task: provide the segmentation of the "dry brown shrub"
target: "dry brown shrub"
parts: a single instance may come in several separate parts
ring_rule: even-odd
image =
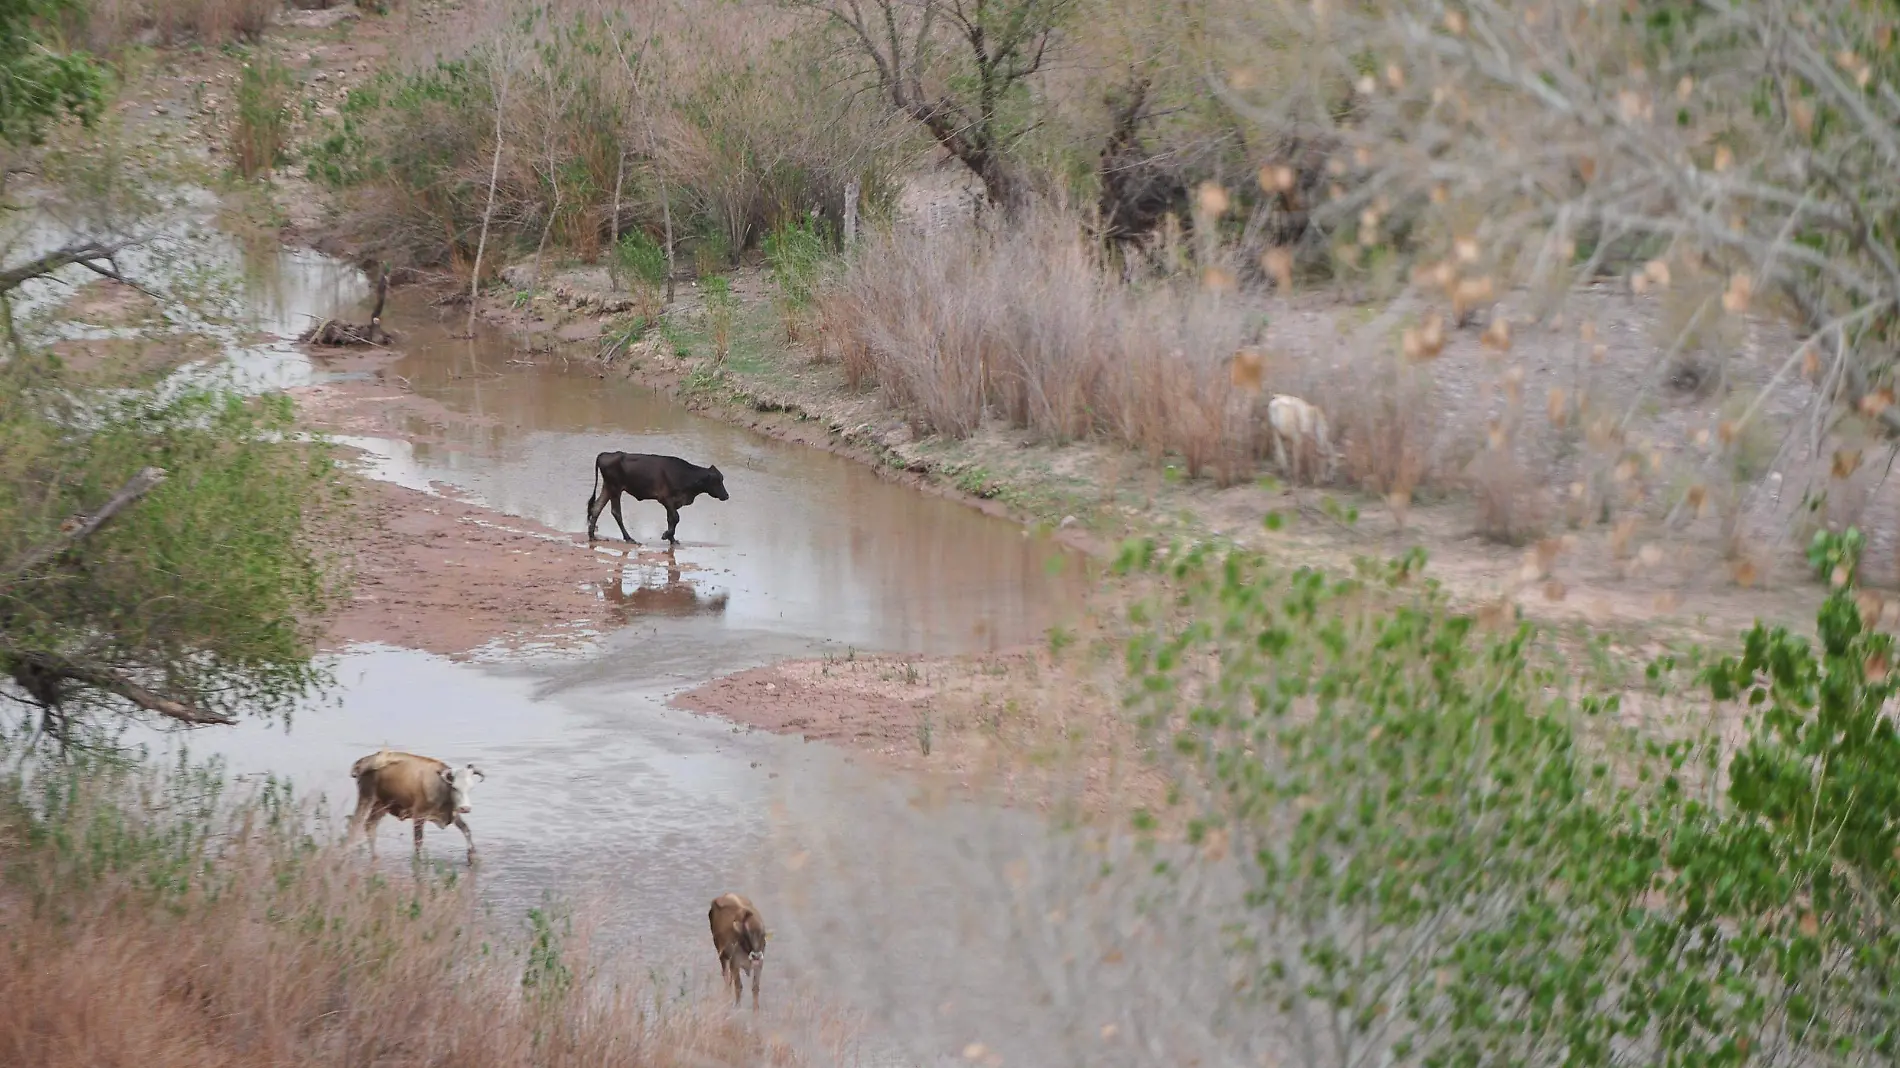
[[[1520,546],[1542,538],[1548,529],[1549,507],[1543,488],[1513,450],[1507,448],[1482,450],[1466,469],[1466,479],[1475,509],[1476,533],[1487,540],[1507,545]]]
[[[828,334],[856,383],[874,379],[888,402],[909,412],[918,425],[950,437],[968,437],[990,417],[1056,444],[1103,432],[1156,457],[1178,455],[1191,475],[1212,474],[1227,482],[1251,471],[1264,443],[1255,392],[1234,387],[1227,360],[1245,342],[1243,310],[1233,300],[1194,286],[1135,287],[1106,275],[1084,231],[1073,219],[1050,209],[1009,228],[926,234],[890,231],[871,234],[824,298]]]
[[[1397,496],[1406,501],[1431,478],[1442,414],[1429,369],[1380,356],[1367,356],[1360,367],[1348,367],[1329,392],[1328,413],[1346,477],[1353,484],[1388,499]]]
[[[85,7],[74,35],[93,51],[110,54],[147,36],[158,44],[194,43],[212,48],[236,41],[255,41],[263,35],[279,6],[276,0],[101,0]]]

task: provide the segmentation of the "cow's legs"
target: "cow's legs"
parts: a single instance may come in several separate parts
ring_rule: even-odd
[[[418,816],[412,820],[413,825],[414,857],[419,861],[422,854],[425,824],[426,821]]]
[[[468,862],[473,865],[476,858],[476,850],[471,831],[465,820],[458,812],[453,818],[453,824],[464,834],[468,849]]]
[[[727,966],[727,977],[733,993],[735,1009],[740,1006],[743,986],[742,977],[742,969],[738,963],[729,959],[725,962]]]
[[[665,505],[668,521],[668,525],[664,537],[669,544],[677,544],[675,533],[680,516],[677,508],[669,503]]]
[[[621,496],[619,490],[615,488],[610,498],[610,504],[612,515],[622,534],[625,541],[629,543],[638,544],[625,527],[621,505]]]
[[[759,1010],[760,988],[762,969],[762,961],[752,963],[750,970],[751,975],[752,999],[752,1007],[755,1012]]]
[[[361,830],[368,839],[372,862],[376,857],[376,833],[378,825],[385,812],[379,807],[371,807],[360,821]]]

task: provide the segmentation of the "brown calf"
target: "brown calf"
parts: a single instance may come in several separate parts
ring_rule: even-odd
[[[767,937],[760,914],[744,896],[729,892],[713,900],[709,912],[709,920],[716,951],[719,956],[723,976],[733,989],[735,1007],[739,1006],[742,990],[742,973],[750,973],[754,1011],[758,1010],[760,976]]]

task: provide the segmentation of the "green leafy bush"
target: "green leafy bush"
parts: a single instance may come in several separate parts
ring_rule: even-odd
[[[620,283],[627,285],[635,300],[637,314],[649,320],[656,318],[661,310],[667,278],[667,262],[664,248],[641,230],[635,230],[623,236],[614,248],[611,263],[613,272]]]
[[[241,66],[235,93],[236,115],[231,134],[231,155],[236,173],[245,178],[253,178],[269,170],[281,161],[288,138],[292,120],[291,99],[296,85],[290,71],[273,56],[264,54]]]
[[[1807,549],[1807,558],[1816,577],[1837,586],[1853,583],[1864,546],[1864,537],[1856,526],[1841,532],[1822,530],[1816,531]]]
[[[1119,562],[1124,574],[1160,579],[1156,596],[1138,605],[1127,653],[1133,709],[1178,764],[1188,838],[1236,858],[1248,888],[1228,938],[1261,1012],[1279,1014],[1299,1041],[1289,1060],[1305,1064],[1876,1064],[1891,1056],[1900,1004],[1888,990],[1900,943],[1889,919],[1900,885],[1892,812],[1900,801],[1900,740],[1881,710],[1893,693],[1892,637],[1865,630],[1848,587],[1836,588],[1819,614],[1819,647],[1781,627],[1756,626],[1737,655],[1713,660],[1695,676],[1707,690],[1682,687],[1687,665],[1654,663],[1641,691],[1580,678],[1569,655],[1526,625],[1454,612],[1414,556],[1337,579],[1309,569],[1282,573],[1254,554],[1132,545]],[[1690,711],[1703,730],[1625,729],[1625,701]],[[1720,723],[1751,713],[1739,748],[1725,747]]]

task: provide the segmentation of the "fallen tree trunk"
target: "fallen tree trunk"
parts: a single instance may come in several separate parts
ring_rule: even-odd
[[[322,320],[298,337],[300,343],[334,347],[382,346],[394,342],[394,335],[382,327],[381,316],[385,305],[388,283],[388,271],[385,265],[379,278],[377,289],[377,299],[368,324],[360,324],[328,319]]]

